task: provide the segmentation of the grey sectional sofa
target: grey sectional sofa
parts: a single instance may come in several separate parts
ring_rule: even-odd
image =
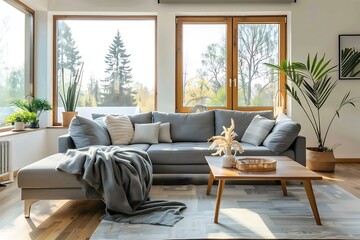
[[[272,112],[245,112],[221,110],[217,110],[200,113],[187,114],[152,112],[129,116],[132,124],[139,124],[157,122],[170,123],[170,131],[172,142],[151,144],[142,143],[128,145],[128,147],[135,147],[147,151],[153,164],[153,174],[209,174],[209,169],[204,157],[214,152],[213,150],[208,150],[210,143],[206,141],[214,135],[219,135],[222,131],[222,126],[229,126],[231,117],[235,122],[235,131],[238,135],[237,140],[241,141],[243,134],[256,114],[272,119]],[[21,190],[21,199],[25,201],[25,217],[29,217],[31,205],[39,200],[64,199],[85,199],[80,183],[75,176],[54,169],[67,150],[76,148],[76,142],[80,141],[87,146],[100,140],[95,135],[89,137],[84,135],[91,134],[91,127],[81,124],[72,137],[68,134],[58,137],[58,149],[59,153],[40,160],[21,169],[18,173],[18,186]],[[297,135],[300,130],[299,124],[287,119],[276,123],[272,130],[260,146],[256,146],[246,143],[242,143],[244,150],[243,156],[267,156],[278,155],[287,156],[305,166],[305,138]],[[95,119],[103,116],[94,114]]]
[[[207,112],[186,114],[180,113],[175,113],[149,112],[131,116],[131,120],[133,124],[139,124],[157,122],[165,123],[170,122],[170,132],[173,143],[168,143],[146,144],[148,143],[126,145],[129,147],[135,147],[147,151],[153,164],[153,170],[155,174],[186,174],[209,173],[209,169],[205,160],[204,156],[209,155],[215,150],[208,150],[210,144],[207,140],[215,135],[220,135],[223,130],[222,126],[229,127],[231,117],[235,123],[235,131],[238,135],[236,139],[240,142],[243,135],[255,115],[259,115],[271,119],[274,117],[271,111],[250,112],[223,110],[216,110]],[[286,138],[277,141],[278,145],[284,144],[278,149],[271,149],[271,144],[257,146],[247,143],[241,143],[244,150],[243,156],[271,156],[276,155],[287,156],[305,166],[305,138],[297,135],[300,130],[300,125],[293,122],[297,128],[295,131],[291,127],[286,128],[289,132],[283,134]],[[65,153],[69,149],[77,148],[71,136],[68,134],[59,137],[58,150],[61,153]],[[101,114],[93,114],[93,118],[98,119],[104,116]]]

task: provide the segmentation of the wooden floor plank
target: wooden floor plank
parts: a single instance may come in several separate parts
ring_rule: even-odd
[[[23,217],[23,204],[20,198],[20,192],[15,182],[5,188],[0,188],[0,239],[85,239],[89,239],[100,222],[100,218],[104,213],[104,204],[100,201],[59,200],[43,201],[39,201],[33,205],[30,220]],[[335,173],[318,173],[324,177],[324,181],[313,181],[313,184],[333,184],[341,187],[360,199],[360,163],[337,163]],[[169,181],[170,184],[187,184],[177,181],[173,182]],[[201,184],[207,185],[207,176]],[[165,184],[163,179],[162,184]]]

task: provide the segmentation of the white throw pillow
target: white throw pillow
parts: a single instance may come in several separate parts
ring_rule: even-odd
[[[159,137],[159,142],[170,143],[172,142],[170,131],[170,124],[169,122],[167,123],[162,123],[160,124]]]
[[[275,120],[271,120],[267,118],[263,117],[259,115],[256,115],[251,122],[245,132],[241,140],[241,142],[249,143],[258,146],[262,143],[269,133],[274,126],[275,122]]]
[[[130,143],[133,137],[134,133],[133,125],[132,124],[128,116],[123,115],[114,117],[115,116],[107,115],[104,120],[110,136],[111,138],[112,145],[121,145],[125,144],[126,145]]]
[[[135,128],[134,137],[131,143],[147,143],[151,144],[158,143],[159,134],[160,126],[160,122],[156,122],[158,123],[139,124],[135,124]]]

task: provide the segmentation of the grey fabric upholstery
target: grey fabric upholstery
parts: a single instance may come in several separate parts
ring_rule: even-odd
[[[65,154],[59,154],[52,155],[29,165],[21,169],[18,173],[18,187],[23,188],[81,188],[81,184],[77,180],[75,176],[62,172],[56,170],[55,168]]]
[[[111,143],[109,134],[107,130],[97,122],[93,120],[79,116],[75,116],[72,120],[69,127],[69,133],[73,140],[75,144],[76,148],[81,148],[90,146],[95,145],[110,145]]]
[[[184,143],[163,143],[155,144],[151,145],[147,151],[154,165],[154,170],[156,167],[156,165],[191,165],[206,164],[205,156],[208,156],[215,152],[215,150],[207,150],[211,143],[205,142],[188,142]],[[255,146],[251,144],[245,143],[241,143],[243,148],[244,152],[241,156],[271,156],[276,155],[271,150],[263,146]],[[288,150],[288,152],[283,154],[286,156],[290,156],[294,157],[294,153],[292,150]]]
[[[153,122],[159,122],[163,123],[170,122],[170,128],[171,138],[173,142],[205,142],[214,135],[214,111],[207,111],[209,112],[191,113],[190,114],[184,113],[171,113],[153,112]]]
[[[58,145],[57,147],[58,153],[67,153],[65,152],[69,149],[74,149],[76,148],[75,144],[73,140],[70,136],[69,134],[65,134],[58,137]]]
[[[265,139],[262,144],[267,147],[277,154],[278,154],[288,149],[298,135],[301,129],[301,127],[299,123],[289,120],[285,120],[281,121],[278,121],[273,128],[270,133]]]
[[[202,164],[206,164],[204,156],[210,155],[216,151],[212,150],[207,150],[211,143],[205,142],[180,142],[176,143],[163,143],[155,144],[151,145],[147,151],[151,160],[154,165],[159,165],[165,164],[172,165],[183,165]],[[156,167],[154,166],[154,170]]]
[[[222,126],[229,127],[231,123],[231,118],[233,118],[235,126],[235,131],[238,135],[235,140],[241,141],[241,139],[243,135],[250,123],[256,115],[261,115],[259,116],[265,117],[269,119],[273,119],[273,112],[271,111],[265,111],[247,112],[243,111],[227,110],[215,110],[215,135],[220,135],[223,130]]]

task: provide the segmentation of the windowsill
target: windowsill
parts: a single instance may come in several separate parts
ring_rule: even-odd
[[[0,132],[0,137],[4,137],[16,135],[20,134],[24,134],[36,131],[38,131],[46,129],[47,128],[25,128],[25,130],[23,131],[15,131],[17,132],[12,131],[12,127],[11,129],[10,127],[8,131],[4,131]]]

